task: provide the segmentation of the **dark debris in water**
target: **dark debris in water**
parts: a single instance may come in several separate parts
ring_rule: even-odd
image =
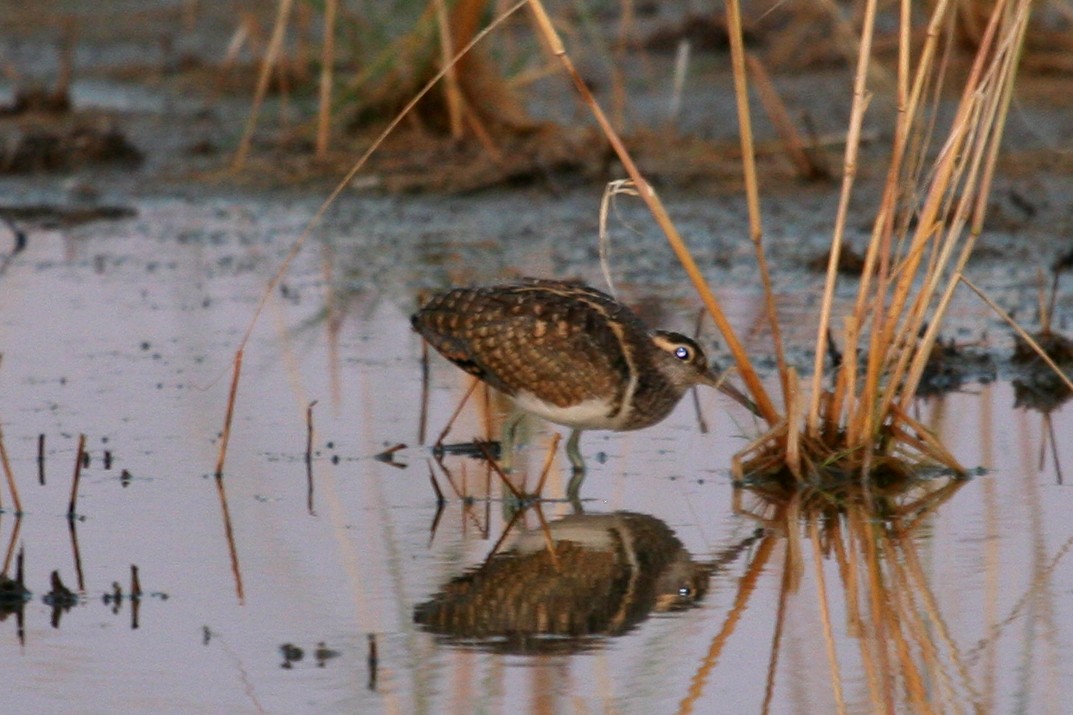
[[[863,273],[865,266],[865,257],[849,245],[845,245],[840,249],[836,272],[843,275],[852,276],[859,276]],[[809,260],[807,264],[809,270],[819,273],[825,273],[830,259],[830,252],[829,250]]]
[[[1017,370],[1017,375],[1012,381],[1015,393],[1015,407],[1022,407],[1046,413],[1054,410],[1068,400],[1073,394],[1063,380],[1023,338],[1015,335],[1015,349],[1010,361]],[[1073,374],[1073,340],[1051,330],[1047,329],[1032,335],[1033,339],[1066,375]]]
[[[470,457],[476,459],[485,459],[488,454],[494,459],[499,459],[501,446],[499,441],[471,440],[473,441],[457,443],[438,444],[433,447],[433,455],[437,458],[441,458],[446,455],[454,455]]]
[[[0,174],[23,174],[66,171],[90,165],[110,165],[134,169],[143,162],[143,154],[127,138],[125,134],[115,127],[99,128],[77,125],[69,128],[49,129],[36,127],[13,132],[0,137]]]
[[[137,210],[131,207],[114,205],[84,206],[67,206],[46,204],[0,205],[0,217],[15,224],[31,224],[40,228],[69,228],[97,221],[117,221],[137,216]]]
[[[12,102],[5,105],[0,105],[0,117],[16,117],[34,113],[51,114],[65,114],[71,112],[72,104],[68,91],[63,86],[52,90],[41,86],[28,86],[16,89]]]
[[[933,346],[916,392],[920,396],[933,396],[957,390],[967,383],[980,383],[985,384],[995,381],[997,374],[995,359],[986,351],[958,345],[953,339],[945,341],[939,338]]]

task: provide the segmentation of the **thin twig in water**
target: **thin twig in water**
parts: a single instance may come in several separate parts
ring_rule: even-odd
[[[80,434],[71,489],[67,514],[69,520],[74,520],[80,478],[85,450],[85,444],[86,438],[84,434]]]

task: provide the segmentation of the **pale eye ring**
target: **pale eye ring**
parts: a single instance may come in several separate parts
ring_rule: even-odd
[[[675,357],[681,360],[686,361],[692,358],[692,351],[687,347],[683,346],[679,346],[675,348],[674,353]]]

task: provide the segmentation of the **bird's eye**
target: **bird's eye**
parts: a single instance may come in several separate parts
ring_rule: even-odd
[[[675,348],[674,353],[675,357],[679,359],[684,361],[688,361],[692,356],[692,351],[687,347],[683,346],[679,346]]]

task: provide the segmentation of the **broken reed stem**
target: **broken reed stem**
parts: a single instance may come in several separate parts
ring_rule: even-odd
[[[319,100],[317,129],[315,153],[316,158],[323,160],[327,155],[330,141],[333,75],[335,59],[334,55],[335,25],[338,4],[338,0],[325,0],[324,11],[324,29],[323,42],[321,50],[321,69],[319,81]]]
[[[528,5],[532,11],[538,27],[553,54],[558,58],[599,125],[659,226],[663,231],[671,247],[709,311],[734,358],[745,385],[756,401],[761,416],[770,424],[778,422],[779,417],[745,350],[683,241],[652,186],[645,180],[609,121],[566,53],[564,45],[540,0],[528,0]]]
[[[76,456],[75,464],[67,514],[69,520],[74,520],[80,478],[85,450],[85,446],[86,438],[85,434],[80,434]]]
[[[742,156],[743,175],[748,209],[750,238],[753,244],[763,288],[765,311],[772,337],[778,374],[780,379],[784,403],[788,398],[787,369],[781,334],[770,276],[762,241],[763,231],[755,157],[755,151],[749,105],[746,66],[740,4],[739,0],[728,0],[726,7],[726,16],[732,63]],[[769,424],[774,422],[765,416]]]
[[[21,503],[18,490],[9,461],[4,442],[2,429],[0,429],[0,459],[7,483],[12,496],[15,514],[19,516],[22,512]]]

